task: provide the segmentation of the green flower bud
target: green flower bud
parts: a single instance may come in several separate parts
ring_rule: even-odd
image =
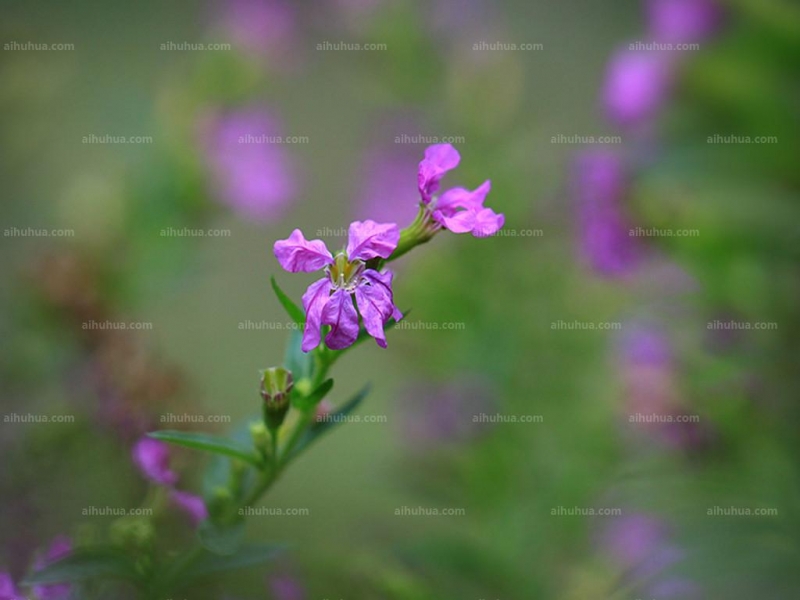
[[[273,367],[263,371],[262,375],[260,392],[264,401],[264,419],[266,427],[271,431],[277,430],[282,423],[289,408],[290,395],[293,387],[293,380],[292,373],[283,367]]]

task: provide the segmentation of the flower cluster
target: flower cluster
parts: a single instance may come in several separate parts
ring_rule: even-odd
[[[325,276],[310,285],[301,299],[306,318],[301,350],[308,352],[320,345],[322,325],[331,327],[325,338],[326,345],[333,350],[348,348],[359,336],[359,312],[366,331],[382,347],[386,347],[384,328],[390,319],[400,320],[402,315],[395,305],[392,288],[393,272],[380,269],[382,262],[397,257],[415,245],[425,242],[439,230],[446,229],[455,233],[470,233],[477,238],[491,236],[504,225],[504,216],[483,205],[491,184],[488,180],[472,192],[463,188],[451,188],[439,197],[434,196],[444,175],[458,165],[461,156],[451,144],[437,144],[427,148],[418,169],[418,187],[420,194],[420,217],[402,233],[395,223],[378,223],[371,220],[350,223],[346,248],[334,256],[322,240],[307,240],[299,229],[295,229],[289,237],[274,243],[274,254],[283,268],[292,273],[324,270]]]

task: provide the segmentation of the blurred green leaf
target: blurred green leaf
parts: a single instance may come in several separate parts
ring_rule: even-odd
[[[301,396],[293,397],[293,404],[297,409],[305,412],[311,410],[329,393],[333,386],[334,380],[329,378],[316,388],[312,393],[307,396]]]
[[[285,550],[285,546],[280,544],[266,543],[246,544],[233,553],[227,556],[213,555],[205,555],[187,571],[186,576],[192,579],[198,578],[208,574],[248,567],[264,563],[277,557]]]
[[[313,375],[314,359],[312,352],[306,353],[302,351],[302,332],[299,330],[293,330],[288,341],[285,356],[285,367],[292,372],[295,382],[305,379],[312,379]]]
[[[73,582],[105,578],[122,579],[130,581],[139,585],[143,583],[141,576],[137,571],[135,565],[129,556],[113,548],[91,548],[89,549],[79,549],[62,559],[55,562],[36,572],[31,574],[24,580],[23,585],[44,584],[66,582]]]
[[[239,549],[244,539],[245,527],[245,521],[241,519],[231,524],[220,524],[207,520],[200,524],[197,533],[198,538],[203,547],[216,555],[232,555]]]
[[[262,466],[261,458],[254,453],[252,449],[233,440],[209,434],[168,430],[149,432],[149,437],[182,446],[237,458],[258,467]]]
[[[276,281],[274,276],[271,276],[271,284],[276,296],[292,320],[301,327],[305,324],[305,312],[291,300],[279,286]]]

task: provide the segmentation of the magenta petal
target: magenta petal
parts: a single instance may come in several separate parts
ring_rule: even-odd
[[[39,571],[43,569],[47,566],[69,555],[72,551],[72,541],[67,537],[62,535],[54,539],[44,555],[38,556],[34,563],[34,571]],[[72,586],[68,583],[53,583],[55,584],[39,585],[33,586],[33,590],[37,598],[41,600],[66,600],[72,596]]]
[[[200,523],[208,518],[208,510],[202,497],[186,492],[173,489],[170,493],[170,500],[181,510],[189,516],[195,526],[199,525]]]
[[[603,91],[603,101],[606,112],[611,119],[624,126],[636,126],[654,117],[668,95],[671,77],[671,66],[669,58],[660,52],[637,51],[624,49],[616,53],[612,58],[607,69],[606,78]]]
[[[313,272],[319,270],[333,262],[333,258],[322,240],[306,240],[299,229],[295,229],[288,239],[276,241],[274,245],[274,254],[283,268],[290,272]]]
[[[377,257],[388,258],[398,245],[400,234],[399,229],[396,224],[392,223],[379,224],[371,220],[362,221],[356,221],[350,224],[348,242],[346,251],[349,261],[359,259],[364,261]]]
[[[445,214],[458,208],[475,210],[479,210],[483,208],[483,203],[491,188],[491,183],[488,179],[480,186],[473,191],[468,190],[464,188],[452,188],[443,193],[436,202],[436,208]]]
[[[426,204],[430,202],[431,194],[438,190],[440,180],[446,172],[453,169],[459,164],[460,156],[456,149],[451,144],[437,144],[428,147],[425,152],[425,158],[420,162],[418,170],[418,188],[423,200]]]
[[[479,238],[492,236],[503,227],[505,218],[503,214],[498,214],[489,208],[485,208],[475,213],[475,224],[472,230],[472,235]]]
[[[0,600],[6,600],[4,599],[16,600],[21,597],[10,574],[6,572],[0,572]]]
[[[363,319],[366,330],[375,339],[379,346],[386,348],[386,342],[383,327],[390,318],[397,315],[396,320],[403,317],[394,305],[391,287],[392,273],[388,272],[382,274],[372,270],[367,270],[364,275],[365,283],[357,287],[355,291],[357,305]]]
[[[344,290],[340,289],[333,294],[322,309],[322,323],[332,327],[325,340],[328,347],[335,350],[346,348],[355,342],[359,331],[358,316],[350,294]]]
[[[454,233],[467,233],[473,231],[475,224],[475,211],[467,210],[454,212],[452,216],[448,216],[440,210],[436,210],[433,214],[433,218],[448,230]]]
[[[178,476],[170,468],[169,464],[170,458],[170,451],[167,443],[154,439],[145,437],[139,440],[135,445],[132,452],[134,462],[144,476],[152,482],[162,485],[172,485],[177,482]]]
[[[303,352],[308,352],[319,345],[321,336],[320,333],[322,311],[330,296],[330,282],[328,278],[324,277],[309,286],[301,299],[306,315],[306,321],[301,348]]]

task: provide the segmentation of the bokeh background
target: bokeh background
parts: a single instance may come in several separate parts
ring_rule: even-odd
[[[87,507],[137,507],[152,493],[130,458],[135,440],[175,415],[223,423],[171,422],[168,427],[226,432],[259,410],[258,370],[282,362],[287,320],[268,285],[271,273],[298,300],[311,278],[280,272],[271,245],[297,227],[336,248],[351,220],[370,218],[409,224],[417,210],[416,167],[429,143],[453,142],[463,159],[444,187],[493,181],[487,204],[507,217],[504,233],[485,240],[445,233],[398,261],[394,297],[409,321],[390,334],[388,350],[365,343],[335,366],[334,404],[372,381],[360,422],[344,423],[287,471],[263,504],[286,512],[250,518],[247,539],[287,542],[290,550],[268,566],[211,578],[186,598],[543,599],[796,598],[800,596],[800,445],[798,441],[798,201],[800,141],[800,9],[788,0],[521,1],[229,0],[207,3],[3,2],[0,107],[2,270],[0,473],[0,570],[17,583],[59,535],[78,545],[106,538],[119,517],[86,514]],[[172,456],[184,489],[203,494],[204,455],[185,451]],[[176,509],[156,524],[170,544],[192,540],[192,522]]]

